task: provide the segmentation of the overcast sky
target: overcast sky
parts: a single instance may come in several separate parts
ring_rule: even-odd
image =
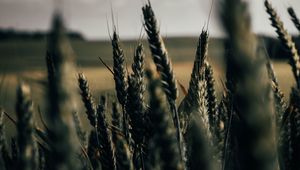
[[[117,20],[119,32],[122,38],[133,38],[139,36],[142,25],[142,13],[141,8],[146,0],[0,0],[0,28],[14,28],[24,30],[48,30],[52,13],[57,6],[63,10],[63,14],[66,20],[67,27],[83,33],[86,38],[93,39],[109,39],[107,25],[107,17],[110,24],[111,22],[111,5]],[[162,34],[166,36],[189,36],[198,35],[207,20],[211,3],[211,0],[151,0],[156,15],[159,20]],[[264,12],[263,0],[248,0],[250,3],[250,8],[252,16],[252,20],[253,30],[258,33],[262,33],[271,35],[275,35],[274,30],[269,24],[268,15]],[[300,0],[270,0],[278,11],[290,33],[296,33],[296,30],[289,19],[286,9],[291,4],[300,17]],[[218,23],[217,6],[219,0],[215,0],[215,5],[211,20],[209,29],[212,36],[218,36],[222,35],[222,29]]]

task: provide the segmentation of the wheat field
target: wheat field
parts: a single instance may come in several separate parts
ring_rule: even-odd
[[[271,60],[256,35],[251,30],[251,16],[248,10],[247,2],[240,0],[223,0],[218,2],[220,22],[227,36],[223,43],[210,41],[209,27],[204,26],[196,42],[181,51],[176,48],[169,51],[161,34],[159,24],[150,1],[145,2],[141,9],[144,31],[147,38],[143,41],[139,40],[131,44],[123,44],[114,23],[110,37],[110,46],[105,45],[101,47],[104,56],[97,56],[93,61],[80,57],[81,67],[76,60],[76,53],[80,53],[80,42],[71,43],[66,34],[66,28],[60,12],[54,13],[51,29],[45,43],[45,48],[40,46],[37,53],[44,51],[44,65],[40,65],[42,58],[37,61],[20,59],[15,67],[21,64],[27,65],[27,72],[20,68],[10,69],[6,64],[13,64],[12,60],[0,64],[5,66],[1,80],[0,135],[0,168],[10,170],[54,169],[61,170],[77,169],[88,170],[251,170],[300,170],[300,57],[296,45],[277,12],[268,0],[264,0],[265,10],[281,44],[287,52],[285,61]],[[292,6],[287,10],[295,26],[300,31],[300,22]],[[98,67],[94,62],[101,64],[98,60],[102,60],[102,67]],[[94,66],[85,67],[90,61]],[[2,44],[1,48],[9,48]],[[182,59],[185,55],[190,57]]]

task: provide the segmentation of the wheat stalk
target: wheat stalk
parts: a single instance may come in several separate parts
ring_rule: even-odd
[[[267,0],[265,0],[265,6],[267,11],[270,16],[270,19],[272,23],[272,26],[276,28],[276,31],[281,42],[288,51],[289,52],[290,62],[289,62],[292,67],[293,72],[296,82],[296,88],[292,88],[289,107],[282,117],[282,122],[281,124],[283,132],[280,135],[281,138],[279,142],[282,161],[280,166],[288,169],[297,169],[299,166],[299,162],[293,157],[300,154],[300,150],[298,145],[299,137],[298,131],[300,126],[298,122],[300,120],[299,115],[299,106],[298,102],[299,98],[299,87],[300,87],[299,83],[300,79],[299,80],[300,68],[299,55],[294,42],[293,42],[292,38],[285,29],[283,23],[280,19],[275,10]],[[293,19],[292,12],[289,8],[289,13]],[[292,19],[294,23],[296,21]]]
[[[52,78],[49,81],[49,85],[48,92],[49,96],[48,123],[51,130],[49,133],[49,137],[53,143],[53,149],[51,153],[51,158],[52,163],[50,165],[55,169],[63,169],[67,168],[71,169],[75,168],[72,157],[75,152],[75,147],[72,142],[73,133],[70,122],[72,122],[72,113],[74,110],[74,100],[73,93],[75,90],[74,82],[70,75],[74,73],[74,54],[65,34],[65,28],[61,17],[58,13],[53,17],[52,29],[49,35],[48,42],[48,46],[49,56],[51,56],[51,62],[52,60],[54,71],[55,69],[54,75],[47,75]],[[48,70],[48,73],[53,74],[52,70]]]
[[[142,9],[144,18],[144,26],[147,33],[148,37],[149,46],[151,51],[153,60],[156,66],[157,71],[160,73],[163,89],[167,96],[173,116],[173,122],[176,129],[177,134],[178,146],[180,150],[181,156],[184,160],[183,149],[183,143],[179,119],[176,104],[176,100],[178,96],[177,85],[175,77],[169,57],[159,30],[157,21],[150,3],[149,1]]]
[[[128,110],[127,112],[129,116],[130,120],[129,122],[131,126],[130,130],[132,138],[134,142],[134,164],[137,169],[141,168],[144,169],[143,152],[143,147],[145,140],[145,109],[146,111],[144,100],[145,91],[144,76],[144,60],[143,47],[140,43],[136,49],[134,57],[134,61],[132,65],[133,74],[128,78],[129,82],[128,95],[128,101],[127,106]]]
[[[227,68],[229,70],[230,75],[227,75],[232,84],[230,89],[233,95],[232,97],[233,107],[237,114],[238,119],[233,121],[234,129],[233,139],[236,143],[238,150],[234,153],[241,169],[254,169],[269,170],[277,168],[276,161],[275,128],[272,122],[274,120],[273,105],[273,94],[271,90],[270,82],[268,81],[264,58],[257,55],[257,45],[256,38],[251,31],[251,20],[246,3],[239,0],[225,0],[222,5],[221,16],[223,25],[228,35],[228,39],[232,52],[231,56],[227,56]],[[252,80],[258,80],[255,82]]]

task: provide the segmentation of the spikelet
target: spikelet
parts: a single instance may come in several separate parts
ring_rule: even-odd
[[[128,91],[128,95],[127,112],[129,116],[129,122],[131,126],[130,131],[133,140],[134,158],[133,156],[135,168],[139,170],[139,167],[144,167],[143,158],[143,147],[145,140],[145,119],[144,121],[145,115],[145,108],[144,97],[145,93],[144,74],[144,59],[143,48],[142,44],[139,44],[135,52],[134,58],[134,62],[132,65],[133,74],[128,78],[128,82],[129,86]]]

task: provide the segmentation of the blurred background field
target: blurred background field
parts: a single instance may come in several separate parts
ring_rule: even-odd
[[[22,40],[14,39],[0,41],[0,100],[0,105],[4,107],[9,112],[14,113],[15,93],[16,86],[18,81],[24,80],[30,84],[33,88],[32,93],[36,106],[43,106],[41,99],[44,94],[43,89],[46,82],[46,67],[45,63],[46,43],[46,39],[41,39],[37,40],[33,39]],[[110,41],[88,41],[77,39],[72,39],[72,46],[76,54],[77,68],[77,72],[83,72],[87,77],[90,83],[91,88],[96,97],[102,93],[112,92],[114,88],[114,83],[112,75],[106,67],[99,61],[100,56],[110,67],[112,64],[112,51]],[[166,46],[173,63],[176,76],[180,84],[187,88],[192,68],[192,63],[194,59],[197,42],[197,37],[177,37],[173,38],[166,38]],[[217,94],[220,98],[223,86],[222,84],[224,79],[225,69],[223,66],[223,58],[227,51],[223,47],[223,41],[220,39],[211,38],[209,42],[209,55],[208,59],[213,66],[217,89]],[[291,87],[294,83],[290,67],[285,59],[275,59],[273,61],[276,73],[278,77],[283,92],[288,96]],[[137,44],[137,40],[127,40],[122,42],[126,56],[126,62],[129,70],[131,65],[133,56],[134,49]],[[151,57],[149,54],[148,45],[144,39],[143,41],[146,51],[146,64],[149,66],[152,62]],[[180,90],[180,100],[183,95],[181,88]],[[76,82],[76,75],[69,75],[74,77],[74,82]],[[78,107],[81,108],[81,104],[80,101]]]

